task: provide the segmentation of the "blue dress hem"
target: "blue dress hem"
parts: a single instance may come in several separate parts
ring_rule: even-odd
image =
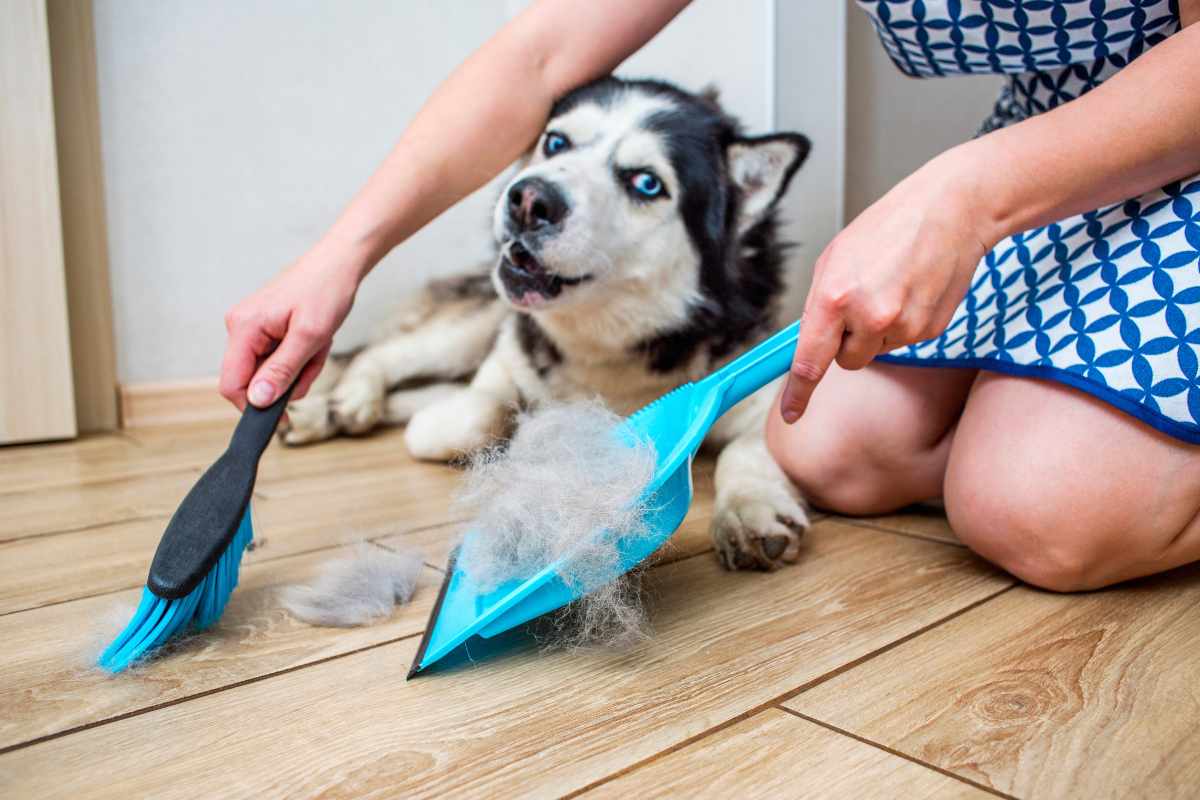
[[[923,358],[888,354],[875,357],[877,361],[903,366],[981,369],[1023,377],[1047,379],[1066,384],[1096,397],[1161,432],[1191,444],[1200,444],[1200,427],[1191,427],[1156,412],[1141,403],[1130,398],[1113,389],[1101,385],[1067,370],[1047,365],[1031,365],[984,358],[963,359]]]

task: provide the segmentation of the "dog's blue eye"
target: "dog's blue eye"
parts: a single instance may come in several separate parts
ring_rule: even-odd
[[[550,156],[563,151],[569,148],[570,144],[569,140],[562,134],[552,132],[547,134],[544,142],[543,149],[545,155]]]
[[[632,185],[637,192],[643,196],[651,198],[656,197],[663,192],[663,186],[661,181],[657,176],[650,172],[638,172],[632,178]]]

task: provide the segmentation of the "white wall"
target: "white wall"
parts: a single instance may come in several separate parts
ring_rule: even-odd
[[[162,2],[155,0],[96,0],[96,38],[119,379],[128,382],[215,375],[224,345],[223,311],[305,250],[319,235],[387,151],[432,85],[504,20],[501,2],[442,3],[357,0],[353,3],[286,0]],[[379,312],[384,297],[418,273],[478,256],[486,230],[485,203],[474,201],[455,211],[454,223],[434,226],[369,280],[354,324]]]
[[[223,312],[311,245],[376,165],[435,84],[522,4],[511,0],[430,1],[218,0],[196,3],[149,0],[96,0],[97,53],[119,370],[122,383],[215,375],[224,345]],[[619,73],[662,76],[696,89],[712,81],[722,86],[725,103],[755,131],[766,131],[772,117],[773,1],[699,0]],[[344,347],[360,341],[397,295],[434,273],[459,268],[488,254],[488,213],[494,192],[487,189],[456,207],[386,259],[370,277],[337,344]]]
[[[521,6],[524,0],[405,0],[362,0],[337,4],[323,0],[209,0],[203,4],[150,0],[95,0],[102,131],[120,381],[127,383],[215,375],[224,345],[223,312],[310,246],[379,161],[436,83]],[[905,78],[889,62],[864,14],[851,4],[790,2],[786,0],[698,0],[618,73],[664,77],[694,89],[711,82],[721,86],[723,102],[755,132],[797,129],[812,138],[815,148],[784,203],[798,292],[805,290],[811,264],[843,223],[936,153],[972,135],[998,91],[998,77],[928,81]],[[488,217],[495,190],[487,187],[444,215],[386,259],[372,274],[337,342],[343,348],[361,341],[398,295],[438,272],[453,271],[489,255]]]
[[[1003,80],[997,76],[963,76],[939,79],[911,79],[899,71],[889,59],[867,15],[857,8],[851,8],[847,22],[847,69],[846,178],[845,211],[847,221],[936,154],[972,137],[993,105]]]
[[[788,258],[792,276],[791,310],[798,314],[810,282],[812,267],[823,248],[841,228],[844,189],[846,65],[845,45],[846,3],[802,2],[778,0],[774,38],[776,50],[774,84],[775,110],[778,128],[802,132],[812,140],[812,151],[784,200],[781,218],[788,222],[783,235],[794,244]]]

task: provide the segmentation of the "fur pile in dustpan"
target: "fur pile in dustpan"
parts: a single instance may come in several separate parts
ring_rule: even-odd
[[[560,573],[566,584],[587,593],[555,618],[547,643],[561,645],[625,645],[645,637],[645,617],[636,574],[610,579],[620,564],[616,538],[646,535],[641,497],[655,470],[655,451],[648,441],[632,447],[613,433],[622,420],[597,402],[549,405],[519,417],[515,435],[507,445],[476,455],[458,502],[475,513],[471,528],[481,534],[467,539],[459,554],[457,568],[484,593],[513,578],[532,575],[547,565],[566,559]]]
[[[529,575],[565,558],[561,575],[566,583],[586,594],[540,628],[549,646],[626,645],[646,637],[646,621],[636,573],[610,579],[620,563],[615,538],[645,535],[641,496],[655,470],[655,451],[649,442],[631,447],[613,434],[621,419],[597,402],[548,405],[519,417],[515,435],[509,442],[475,455],[467,473],[465,487],[455,502],[475,517],[469,528],[482,534],[471,537],[458,554],[457,568],[483,592],[511,579]],[[311,586],[291,588],[284,595],[285,608],[310,624],[342,626],[366,624],[387,616],[396,602],[407,602],[412,593],[421,561],[415,554],[391,554],[368,548],[334,565]]]

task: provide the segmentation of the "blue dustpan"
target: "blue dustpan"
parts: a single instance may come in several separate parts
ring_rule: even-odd
[[[788,371],[800,325],[795,322],[704,379],[682,385],[624,419],[619,434],[628,441],[649,440],[656,446],[657,468],[645,492],[650,495],[646,517],[646,534],[618,540],[620,564],[612,579],[633,569],[662,545],[680,525],[687,514],[692,496],[691,462],[712,425],[735,404]],[[559,575],[560,561],[526,578],[512,580],[483,594],[456,568],[452,554],[445,579],[409,674],[410,678],[450,654],[474,636],[491,638],[580,598],[582,592],[564,582]],[[465,537],[481,535],[470,530]]]

